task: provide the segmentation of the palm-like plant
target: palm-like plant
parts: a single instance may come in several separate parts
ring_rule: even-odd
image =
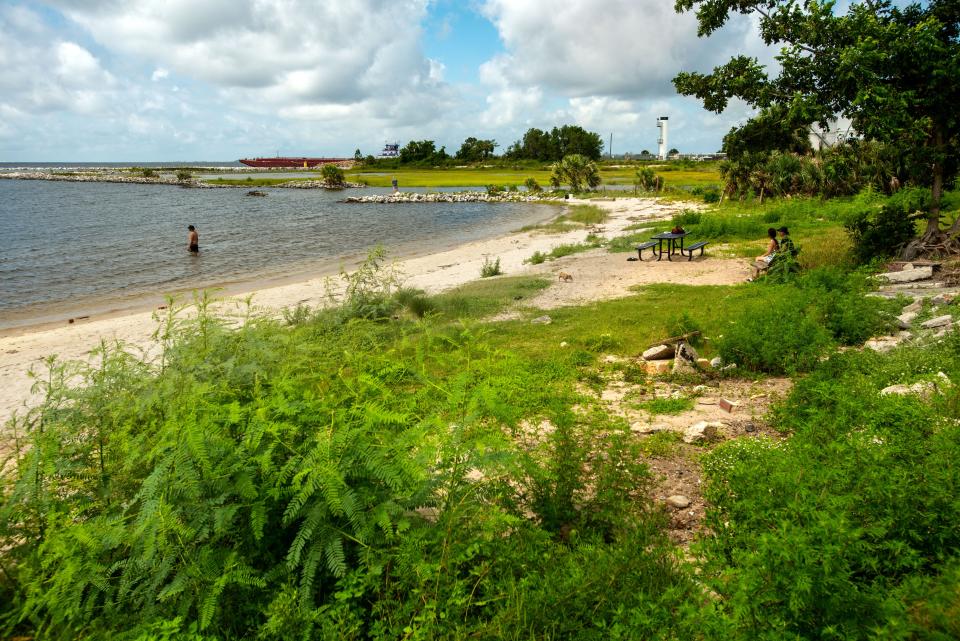
[[[571,191],[576,192],[583,191],[583,187],[593,190],[600,184],[601,180],[597,164],[579,153],[566,156],[552,166],[553,173],[550,180],[552,185],[556,188],[563,184],[569,185]]]

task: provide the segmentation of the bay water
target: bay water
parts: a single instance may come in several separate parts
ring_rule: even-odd
[[[341,201],[349,194],[386,193],[386,189],[335,191],[263,187],[266,197],[251,197],[242,188],[196,189],[162,185],[62,182],[31,180],[0,180],[0,330],[62,320],[68,317],[156,304],[167,294],[221,286],[240,291],[243,285],[259,285],[336,272],[340,266],[355,266],[374,246],[383,246],[393,258],[429,253],[465,242],[501,235],[529,223],[545,220],[558,213],[552,206],[518,203],[462,203],[348,204]],[[187,253],[187,227],[195,224],[200,236],[200,255]]]

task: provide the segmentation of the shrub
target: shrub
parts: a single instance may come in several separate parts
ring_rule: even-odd
[[[850,351],[820,364],[809,377],[799,379],[789,398],[775,409],[777,427],[794,432],[788,442],[762,438],[732,440],[705,457],[706,499],[710,504],[702,550],[706,561],[704,574],[743,639],[873,639],[920,639],[949,638],[948,630],[956,631],[955,617],[936,615],[936,609],[956,607],[956,571],[960,541],[960,505],[955,498],[960,469],[950,463],[960,456],[960,427],[943,413],[940,399],[878,395],[881,388],[893,381],[907,381],[901,367],[924,368],[960,363],[960,341],[953,339],[930,349],[907,348],[891,355]]]
[[[492,195],[498,195],[502,194],[505,190],[503,186],[494,184],[490,184],[485,187],[487,194]]]
[[[851,214],[845,222],[845,227],[850,235],[853,244],[852,251],[860,263],[867,263],[875,259],[893,256],[903,248],[915,235],[915,218],[913,214],[915,210],[909,209],[911,204],[909,200],[903,199],[898,202],[892,201],[878,207],[865,208]]]
[[[345,174],[341,168],[334,164],[324,164],[322,167],[320,172],[323,182],[331,186],[341,186],[345,184]]]
[[[191,180],[192,176],[191,172],[181,169],[176,171],[176,177],[179,182],[185,182]]]
[[[151,168],[141,168],[140,172],[143,178],[153,178],[157,177],[156,171]]]
[[[778,374],[801,372],[811,369],[833,343],[830,333],[823,327],[820,314],[811,304],[809,296],[804,292],[788,286],[780,286],[765,299],[748,301],[718,341],[719,352],[724,361],[757,371]]]
[[[575,193],[581,191],[585,188],[591,190],[595,189],[602,182],[597,165],[587,157],[579,154],[573,154],[566,156],[552,166],[551,184],[558,189],[563,184],[569,185],[571,191]]]
[[[528,192],[535,193],[539,193],[543,191],[541,186],[535,178],[529,176],[524,183],[526,188]]]
[[[544,263],[547,259],[548,255],[538,250],[524,261],[527,263],[536,265]]]
[[[489,257],[485,257],[480,273],[481,278],[484,278],[502,275],[503,271],[501,269],[499,257],[492,261],[490,261]]]
[[[721,193],[719,189],[711,187],[703,191],[703,198],[704,202],[710,204],[717,203],[720,201]]]

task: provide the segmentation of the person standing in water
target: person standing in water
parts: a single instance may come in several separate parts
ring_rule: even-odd
[[[189,252],[194,253],[199,253],[199,237],[194,225],[188,225],[188,248]]]

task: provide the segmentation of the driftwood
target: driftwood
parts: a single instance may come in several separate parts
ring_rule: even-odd
[[[682,335],[672,337],[658,341],[648,345],[648,348],[663,345],[670,345],[678,343],[682,341],[687,341],[690,339],[701,335],[701,331],[693,331]]]

